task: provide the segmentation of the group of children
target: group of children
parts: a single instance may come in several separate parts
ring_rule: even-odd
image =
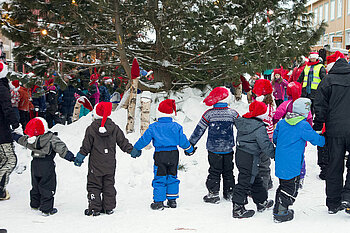
[[[108,117],[112,110],[112,104],[108,102],[101,102],[94,107],[93,114],[93,122],[87,129],[80,150],[75,157],[55,134],[49,131],[45,120],[41,118],[34,118],[27,125],[24,136],[13,133],[14,140],[20,144],[32,150],[32,189],[30,193],[32,208],[41,210],[44,215],[56,214],[57,210],[53,206],[54,195],[56,187],[56,177],[53,159],[57,153],[68,161],[74,161],[75,166],[81,166],[86,156],[89,156],[87,183],[88,199],[89,207],[85,211],[86,215],[97,216],[101,213],[112,214],[116,205],[115,175],[116,163],[116,143],[122,151],[128,153],[134,158],[139,157],[142,149],[152,142],[155,149],[154,156],[153,202],[150,207],[155,210],[162,210],[165,206],[163,202],[167,200],[166,207],[177,208],[176,200],[179,196],[179,182],[177,175],[179,156],[178,145],[184,150],[186,155],[193,155],[198,147],[194,147],[208,128],[208,136],[206,146],[208,151],[209,173],[206,182],[208,194],[203,197],[204,202],[219,203],[220,199],[219,195],[221,175],[223,179],[223,197],[233,202],[233,218],[248,218],[254,215],[256,211],[244,209],[250,194],[257,207],[257,211],[261,212],[274,205],[273,215],[276,222],[282,222],[292,220],[294,215],[293,210],[288,208],[295,200],[299,186],[301,170],[304,158],[304,150],[306,142],[310,141],[313,145],[323,146],[325,142],[324,137],[317,134],[306,120],[310,111],[311,103],[309,99],[303,98],[293,98],[292,110],[287,112],[284,119],[278,122],[274,131],[270,128],[273,121],[270,105],[273,104],[271,84],[259,84],[260,80],[253,91],[257,96],[263,96],[250,104],[248,113],[241,116],[234,110],[227,106],[231,96],[229,90],[223,87],[215,87],[204,100],[205,105],[213,107],[204,113],[189,139],[185,136],[181,125],[173,121],[172,117],[176,114],[175,100],[167,99],[158,104],[158,120],[151,124],[134,146],[126,138],[122,130]],[[276,176],[279,178],[280,184],[276,192],[275,202],[268,199],[267,191],[270,179],[270,171],[267,172],[268,178],[262,176],[259,170],[269,169],[270,157],[275,159]],[[233,173],[234,164],[233,159],[235,145],[236,149],[235,162],[239,172],[236,185]],[[234,137],[234,125],[237,130],[236,145]]]

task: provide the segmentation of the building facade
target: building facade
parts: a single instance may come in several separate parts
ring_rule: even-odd
[[[323,21],[327,23],[328,25],[324,34],[313,48],[315,51],[326,46],[332,49],[336,49],[345,51],[350,49],[350,0],[313,0],[308,2],[306,6],[309,12],[314,14],[313,25],[316,27]]]

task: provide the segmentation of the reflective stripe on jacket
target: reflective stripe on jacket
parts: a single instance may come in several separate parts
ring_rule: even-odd
[[[324,67],[322,64],[318,64],[313,67],[313,79],[311,83],[311,89],[316,90],[320,82],[321,82],[320,73],[321,68]],[[305,88],[307,85],[308,75],[310,70],[310,66],[306,66],[304,70],[304,75],[303,86],[301,87]]]

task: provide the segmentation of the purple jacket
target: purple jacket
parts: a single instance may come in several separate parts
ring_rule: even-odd
[[[274,96],[276,100],[284,100],[285,92],[285,88],[287,87],[288,83],[285,79],[281,79],[284,80],[280,83],[276,81],[273,87],[274,91],[273,92],[273,96]]]
[[[293,102],[292,100],[289,100],[285,101],[281,104],[279,106],[276,110],[274,115],[273,118],[273,124],[277,124],[277,123],[280,119],[284,118],[287,113],[288,112],[292,112],[293,106]],[[312,127],[312,123],[313,123],[311,111],[310,111],[306,120]]]

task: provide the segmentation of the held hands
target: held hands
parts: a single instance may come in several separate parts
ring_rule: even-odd
[[[74,154],[70,151],[67,151],[67,152],[64,158],[65,159],[70,162],[74,162],[75,160]]]
[[[131,152],[130,153],[130,154],[132,158],[136,158],[140,156],[142,152],[141,150],[137,150],[136,148],[133,148]]]
[[[74,160],[74,165],[80,167],[82,165],[83,161],[84,160],[86,156],[85,156],[82,154],[78,152]]]
[[[195,152],[197,149],[197,147],[194,147],[191,143],[191,148],[189,149],[184,151],[185,155],[190,156],[192,156]]]

